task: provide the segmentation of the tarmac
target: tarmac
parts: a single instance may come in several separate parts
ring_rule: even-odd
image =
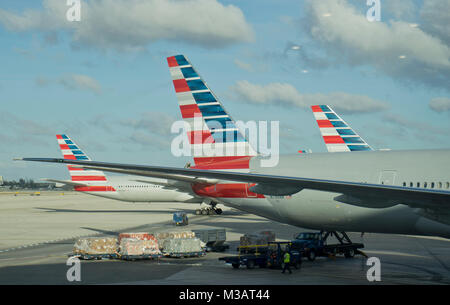
[[[442,238],[365,233],[364,237],[357,233],[349,233],[351,240],[365,244],[364,252],[370,257],[379,258],[381,265],[381,281],[370,282],[367,277],[370,267],[366,257],[360,256],[350,259],[338,256],[334,258],[318,258],[312,263],[305,259],[300,270],[293,269],[293,274],[281,274],[281,270],[260,268],[249,270],[245,268],[234,269],[217,258],[224,256],[234,255],[241,235],[262,230],[270,230],[275,232],[278,240],[290,240],[296,233],[309,230],[287,225],[225,207],[223,215],[203,216],[193,215],[199,204],[165,203],[127,203],[79,193],[42,192],[39,196],[28,194],[0,193],[0,284],[54,284],[61,285],[92,284],[207,285],[337,285],[423,284],[440,285],[450,284],[450,240]],[[95,236],[116,235],[120,232],[151,232],[176,229],[172,222],[172,214],[177,211],[186,211],[189,215],[189,225],[182,228],[187,230],[208,227],[225,228],[230,249],[223,253],[208,252],[206,256],[198,258],[164,258],[160,260],[127,261],[109,260],[81,261],[81,281],[68,282],[66,275],[70,267],[66,263],[76,239],[83,236]]]

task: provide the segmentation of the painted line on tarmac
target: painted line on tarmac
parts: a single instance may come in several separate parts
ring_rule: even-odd
[[[46,241],[41,242],[37,243],[29,244],[18,247],[11,248],[5,249],[0,250],[0,253],[12,251],[19,250],[26,248],[36,247],[59,242],[64,241],[69,241],[73,239],[83,238],[84,237],[100,236],[103,234],[101,233],[97,234],[85,234],[77,236]],[[158,223],[150,223],[137,226],[133,227],[114,229],[110,229],[107,231],[114,232],[133,230],[137,230],[140,228],[150,226],[162,226],[158,229],[154,229],[158,231],[166,229],[163,225],[172,225],[172,222],[165,221]],[[215,215],[197,215],[193,214],[195,215],[190,216],[190,220],[202,220],[209,217]]]
[[[101,233],[96,234],[85,234],[73,237],[63,238],[52,240],[45,241],[37,243],[29,244],[18,247],[11,248],[5,249],[0,250],[0,253],[21,250],[24,248],[29,248],[41,246],[64,241],[68,241],[81,238],[88,237],[106,235]],[[131,230],[136,230],[142,227],[158,225],[161,226],[173,223],[165,221],[158,223],[150,223],[128,228],[111,229],[107,231],[114,232],[124,231]],[[189,219],[202,219],[207,216],[212,216],[210,215],[192,215]],[[163,229],[161,230],[167,229],[163,227],[158,229]]]
[[[419,255],[412,254],[408,253],[399,252],[391,251],[382,251],[370,250],[366,250],[365,253],[372,254],[379,254],[397,256],[414,257],[421,258],[430,259],[430,257]]]
[[[450,242],[450,239],[442,237],[434,236],[428,236],[410,235],[399,235],[402,236],[412,238],[424,239],[435,240],[441,241]]]

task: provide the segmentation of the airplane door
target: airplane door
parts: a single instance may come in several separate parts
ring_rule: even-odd
[[[385,170],[380,173],[379,184],[390,185],[394,185],[397,172],[393,170]]]

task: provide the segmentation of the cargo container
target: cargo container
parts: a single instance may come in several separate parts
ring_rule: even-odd
[[[223,251],[229,248],[229,246],[224,244],[226,240],[226,230],[222,228],[206,228],[200,229],[192,230],[197,238],[198,238],[205,243],[207,251],[216,251],[218,252]]]

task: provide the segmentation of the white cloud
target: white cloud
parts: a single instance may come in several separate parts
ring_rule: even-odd
[[[449,136],[446,129],[435,125],[407,118],[401,115],[391,113],[387,113],[383,115],[382,121],[389,124],[393,126],[397,129],[396,133],[399,135],[403,134],[403,138],[409,136],[416,140],[419,138],[425,141],[436,144],[441,144],[443,138],[447,139]]]
[[[382,9],[382,13],[385,10],[398,19],[409,19],[414,18],[417,9],[413,0],[395,0],[393,1],[385,1],[381,2]]]
[[[241,69],[246,71],[248,72],[252,72],[254,71],[251,64],[247,63],[237,59],[234,60],[235,65]]]
[[[448,46],[450,43],[450,33],[449,28],[450,20],[450,0],[425,0],[422,8],[420,12],[421,17],[424,22],[422,27],[425,31],[434,36],[442,40]]]
[[[71,74],[71,75],[64,76],[59,79],[59,83],[69,89],[78,90],[90,91],[96,93],[101,93],[101,87],[99,83],[94,79],[93,78],[86,75],[75,74]]]
[[[214,48],[223,47],[237,43],[252,41],[254,36],[253,30],[246,21],[244,15],[240,9],[232,5],[224,5],[215,0],[187,0],[183,1],[169,0],[112,0],[81,1],[81,22],[70,22],[65,19],[68,8],[66,1],[56,0],[43,0],[43,10],[26,10],[19,14],[0,9],[0,21],[8,30],[23,31],[37,30],[45,32],[66,31],[71,35],[73,46],[89,46],[104,49],[129,50],[141,50],[151,43],[160,40],[180,41],[208,48]]]
[[[429,105],[431,109],[437,112],[441,112],[450,111],[450,98],[446,97],[438,97],[440,98],[435,98],[431,100]]]
[[[448,90],[448,79],[450,75],[450,49],[448,45],[436,36],[431,35],[418,27],[412,27],[409,23],[400,21],[380,22],[368,22],[364,12],[357,9],[344,0],[323,0],[319,1],[310,0],[306,1],[306,17],[303,21],[303,27],[311,38],[326,51],[330,61],[336,64],[346,64],[352,66],[370,66],[398,80],[418,82],[433,86],[442,87]],[[323,17],[324,12],[333,12],[331,17]],[[405,55],[405,59],[399,60],[400,55]],[[448,23],[440,24],[446,27]]]
[[[166,137],[171,135],[171,125],[177,120],[171,116],[161,112],[147,112],[142,114],[141,114],[140,118],[136,118],[128,119],[120,121],[120,124],[124,126],[154,134],[159,136]]]
[[[331,106],[337,111],[343,113],[363,113],[381,111],[387,109],[388,105],[385,102],[379,101],[363,95],[358,95],[341,92],[335,92],[327,94],[318,93],[316,94],[302,94],[292,85],[285,83],[272,83],[265,85],[261,85],[253,84],[245,80],[238,82],[230,88],[233,95],[233,99],[246,103],[269,105],[277,105],[287,107],[296,107],[305,109],[312,105],[320,105],[327,104]]]

